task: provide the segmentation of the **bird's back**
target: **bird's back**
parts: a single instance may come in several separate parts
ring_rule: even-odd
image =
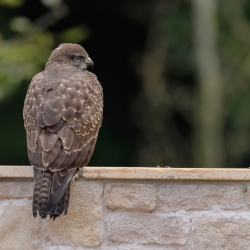
[[[79,168],[87,165],[93,152],[101,123],[102,122],[103,100],[102,88],[95,75],[86,70],[82,70],[66,65],[55,64],[36,75],[33,79],[28,90],[25,101],[23,114],[27,137],[27,146],[29,159],[34,168],[35,182],[33,205],[33,213],[35,217],[38,210],[41,217],[45,218],[47,214],[54,218],[61,214],[63,211],[67,212],[69,193],[69,183],[72,178]]]

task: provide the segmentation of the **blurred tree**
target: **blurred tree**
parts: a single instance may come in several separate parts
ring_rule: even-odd
[[[249,49],[250,43],[250,1],[242,0],[236,2],[232,0],[226,1],[222,0],[220,4],[221,15],[219,26],[221,31],[220,42],[220,53],[222,64],[222,69],[225,86],[225,109],[224,116],[225,126],[224,133],[226,141],[225,144],[227,161],[226,166],[234,167],[238,166],[245,167],[250,167],[250,152],[249,148],[250,134],[250,81],[250,53]]]
[[[165,152],[167,142],[165,138],[168,132],[165,121],[169,111],[168,108],[168,104],[169,100],[166,88],[166,79],[165,75],[167,51],[167,36],[164,22],[166,18],[166,12],[167,2],[165,1],[160,0],[152,2],[151,13],[148,26],[148,32],[142,57],[141,67],[142,86],[140,96],[137,105],[137,116],[141,118],[136,120],[143,134],[143,139],[139,146],[138,151],[139,156],[138,163],[140,165],[146,166],[154,165],[157,158],[157,164],[163,164],[168,157],[166,154],[171,152]]]
[[[189,54],[190,44],[189,38],[191,29],[190,21],[191,19],[190,12],[187,5],[180,2],[182,1],[172,2],[159,0],[149,2],[144,9],[151,14],[147,24],[147,36],[144,49],[142,56],[141,67],[140,71],[142,87],[133,107],[134,119],[142,134],[138,147],[138,153],[137,164],[147,166],[166,165],[183,167],[191,165],[191,155],[189,135],[189,123],[192,119],[190,115],[192,104],[189,88],[183,82],[182,76],[172,75],[172,72],[181,69],[182,73],[185,66],[187,71],[191,66],[184,63],[192,64],[192,60]],[[186,132],[185,130],[184,126],[188,127]],[[184,53],[186,58],[182,58]]]
[[[60,43],[65,42],[81,43],[87,50],[95,63],[94,72],[102,83],[104,91],[104,120],[95,152],[90,165],[122,165],[192,167],[246,167],[250,165],[250,151],[248,146],[250,139],[250,75],[249,71],[250,59],[250,0],[230,0],[213,1],[197,0],[190,1],[184,0],[145,0],[97,1],[77,0],[0,0],[0,136],[4,143],[0,143],[0,164],[28,164],[22,116],[22,108],[25,95],[29,82],[34,75],[42,70],[51,50]]]
[[[217,38],[218,28],[217,16],[218,12],[217,1],[213,0],[209,1],[205,0],[192,0],[193,10],[194,50],[196,56],[197,74],[198,81],[197,100],[194,109],[196,115],[195,124],[195,138],[194,138],[196,146],[195,161],[195,166],[199,167],[200,166],[207,168],[212,167],[218,168],[224,166],[225,155],[223,135],[224,119],[223,115],[224,105],[224,91],[220,69]]]

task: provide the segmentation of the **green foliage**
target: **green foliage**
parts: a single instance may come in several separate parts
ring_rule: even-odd
[[[233,130],[238,129],[245,129],[250,131],[250,97],[249,99],[250,93],[250,86],[245,87],[247,88],[240,90],[235,97],[231,100],[229,108],[228,106],[229,111],[228,118],[227,117],[228,124],[227,124],[229,129]]]
[[[6,40],[0,35],[0,102],[12,94],[20,83],[25,80],[30,81],[33,76],[42,70],[53,48],[54,40],[51,32],[48,30],[43,31],[37,27],[25,16],[16,16],[11,19],[9,26],[11,31],[16,32],[16,35]],[[61,42],[79,43],[88,38],[90,32],[87,26],[79,25],[62,31],[57,34]]]
[[[64,43],[68,42],[69,43],[80,43],[84,40],[85,40],[89,37],[90,33],[90,32],[87,26],[81,25],[68,29],[66,29],[59,34],[60,40]]]
[[[34,75],[40,71],[47,59],[51,51],[53,43],[53,40],[50,32],[43,32],[30,37],[26,37],[14,39],[10,41],[0,40],[0,101],[9,96],[16,89],[16,85],[20,84],[23,80],[30,80]]]
[[[183,67],[181,66],[185,65],[186,69],[190,70],[193,65],[192,46],[192,18],[191,13],[189,8],[183,8],[181,9],[176,9],[169,11],[166,17],[165,25],[167,32],[167,41],[169,49],[169,58],[171,58],[171,64]]]
[[[20,6],[24,3],[25,0],[0,0],[0,5],[9,7],[16,8]]]

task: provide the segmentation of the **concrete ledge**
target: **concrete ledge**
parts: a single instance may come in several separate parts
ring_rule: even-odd
[[[0,166],[0,178],[33,178],[33,167],[31,166]]]
[[[153,167],[155,168],[147,167],[149,168],[143,167],[84,167],[82,177],[88,179],[100,179],[133,180],[199,180],[226,180],[237,181],[241,180],[250,181],[250,169],[215,169],[211,168],[207,169],[201,168],[161,168]],[[0,166],[0,178],[33,178],[33,168],[30,166]]]
[[[135,167],[86,167],[83,171],[83,177],[87,179],[125,179],[148,180],[250,180],[250,169],[228,169],[196,168],[161,168],[153,167],[155,168]]]

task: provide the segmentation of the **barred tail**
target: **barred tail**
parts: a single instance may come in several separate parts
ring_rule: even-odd
[[[35,168],[33,168],[34,172],[34,183],[35,181],[33,196],[33,204],[32,209],[34,218],[35,217],[37,217],[37,210],[40,210],[39,203],[39,199],[40,191],[42,183],[43,174],[44,172]]]
[[[70,170],[72,171],[63,170],[55,172],[45,171],[34,169],[34,176],[35,182],[33,198],[33,216],[36,217],[38,211],[41,218],[46,218],[48,214],[50,217],[54,219],[62,214],[62,213],[67,214],[69,204],[70,192],[70,181],[79,169]]]

